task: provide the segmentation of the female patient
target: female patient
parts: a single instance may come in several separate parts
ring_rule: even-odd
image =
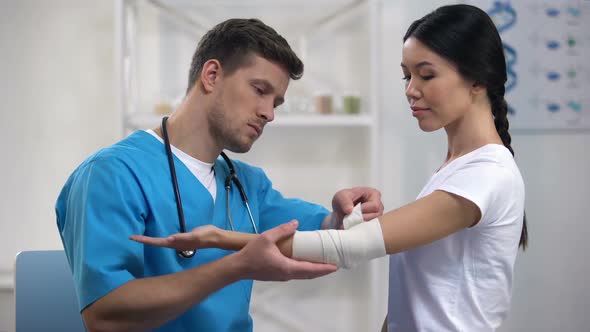
[[[514,159],[508,126],[504,84],[507,78],[502,42],[493,22],[485,12],[470,5],[452,5],[441,7],[411,24],[403,39],[401,68],[411,113],[423,131],[430,132],[443,128],[447,133],[448,149],[443,163],[427,182],[416,201],[389,212],[380,217],[345,230],[325,230],[313,232],[299,232],[279,244],[283,254],[301,259],[325,262],[347,267],[359,262],[387,254],[391,255],[388,317],[386,323],[388,331],[494,331],[506,317],[510,305],[514,265],[519,245],[524,248],[528,245],[524,208],[525,191],[523,181]],[[184,250],[209,247],[239,249],[257,235],[234,233],[207,226],[185,233],[159,239],[136,236],[131,238],[139,242]]]

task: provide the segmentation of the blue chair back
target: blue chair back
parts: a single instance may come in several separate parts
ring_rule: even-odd
[[[71,271],[64,250],[51,250],[49,251],[24,251],[19,253],[16,258],[15,271],[15,309],[16,317],[15,322],[16,332],[53,331],[65,331],[69,332],[86,331],[80,314]]]

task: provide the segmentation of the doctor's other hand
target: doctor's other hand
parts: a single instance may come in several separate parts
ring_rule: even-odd
[[[354,188],[344,189],[339,191],[333,196],[332,205],[334,215],[340,226],[342,223],[342,219],[353,211],[354,206],[360,203],[363,215],[363,219],[366,221],[371,220],[383,214],[384,208],[381,198],[381,193],[377,189],[369,187],[352,187]]]
[[[183,233],[177,233],[163,238],[138,235],[131,235],[130,239],[134,241],[149,245],[176,249],[182,251],[216,247],[220,236],[221,236],[222,230],[212,225],[206,225],[197,227],[189,232]]]
[[[254,239],[248,242],[246,246],[236,254],[241,256],[240,259],[246,268],[246,279],[266,281],[285,281],[293,279],[311,279],[323,276],[336,271],[337,266],[329,264],[314,263],[303,261],[299,261],[288,257],[283,254],[277,245],[277,243],[284,245],[287,243],[291,244],[291,239],[297,228],[298,223],[295,219],[290,222],[280,225],[261,234]]]

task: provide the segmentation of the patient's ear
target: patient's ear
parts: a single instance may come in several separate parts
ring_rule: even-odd
[[[478,96],[485,95],[487,94],[487,90],[486,86],[483,85],[478,83],[476,80],[472,85],[471,90],[471,94],[474,96]]]

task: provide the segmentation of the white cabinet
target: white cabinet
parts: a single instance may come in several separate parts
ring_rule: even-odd
[[[119,86],[124,136],[133,130],[152,128],[159,125],[163,110],[172,110],[185,93],[192,55],[202,34],[223,20],[234,17],[259,18],[282,34],[304,62],[305,71],[302,79],[290,83],[284,106],[277,109],[275,121],[266,126],[264,134],[247,154],[230,156],[264,168],[275,186],[286,196],[299,197],[330,207],[332,194],[342,188],[360,185],[375,185],[380,182],[379,133],[379,108],[380,18],[381,1],[319,0],[253,0],[249,1],[233,0],[200,1],[180,0],[118,0],[117,5],[117,55],[119,70]],[[250,311],[255,318],[255,331],[354,331],[379,330],[385,312],[386,276],[386,261],[379,260],[350,271],[338,272],[330,276],[311,281],[282,283],[256,283]],[[326,110],[326,104],[331,112],[324,114],[318,111]],[[355,101],[360,101],[359,107],[351,106]],[[351,108],[360,111],[349,115]]]

